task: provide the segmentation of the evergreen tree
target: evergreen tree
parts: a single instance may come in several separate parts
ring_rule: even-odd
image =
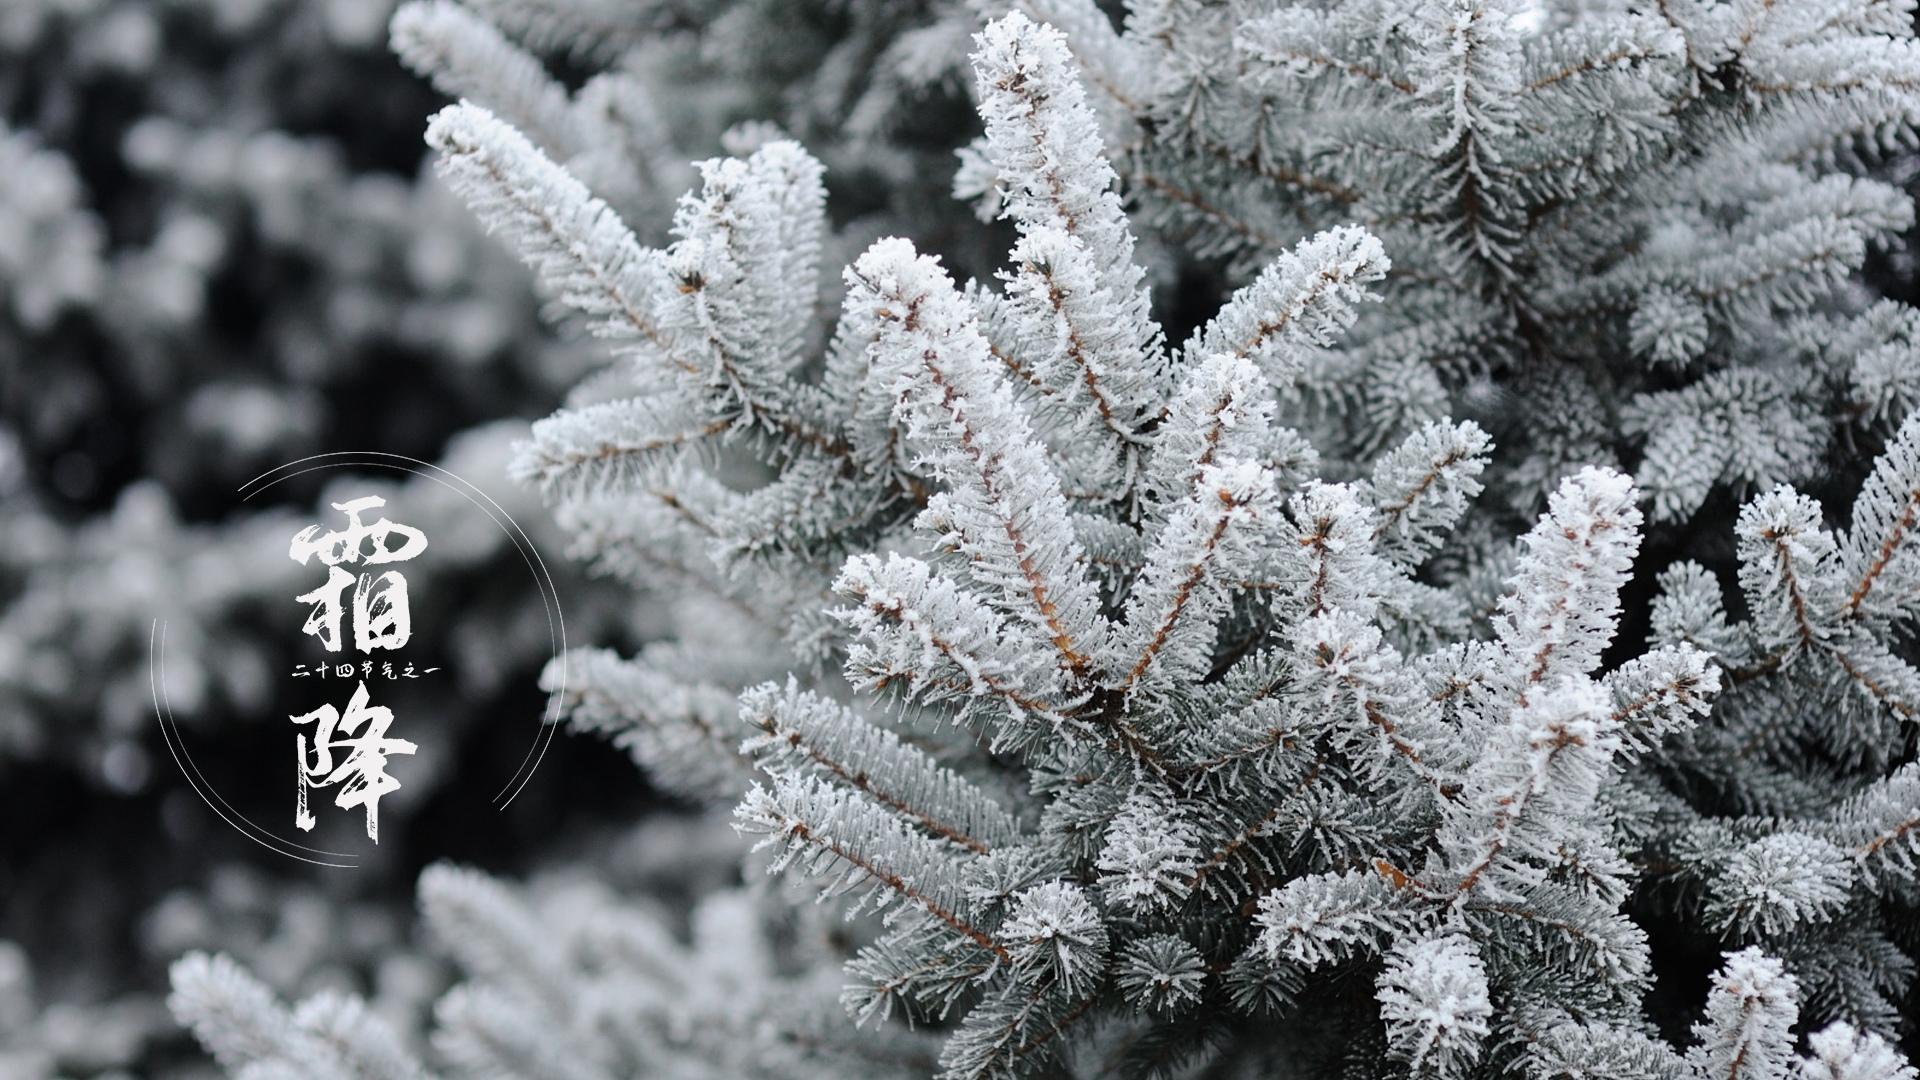
[[[600,134],[492,29],[450,5],[409,9],[395,25],[402,49],[465,94],[428,126],[445,177],[619,360],[532,432],[515,470],[553,499],[583,558],[636,586],[675,628],[631,657],[588,649],[548,669],[577,727],[608,733],[687,799],[728,802],[774,872],[808,878],[852,923],[844,978],[812,933],[770,946],[749,991],[709,992],[740,970],[613,907],[537,920],[497,886],[447,868],[422,879],[424,905],[472,977],[441,1009],[441,1057],[478,1075],[738,1074],[744,1060],[785,1075],[1322,1075],[1912,1078],[1895,1049],[1911,1010],[1920,820],[1910,622],[1919,608],[1920,418],[1905,418],[1906,307],[1865,303],[1846,277],[1912,217],[1898,189],[1838,171],[1839,150],[1910,139],[1913,59],[1906,8],[1844,3],[1556,7],[1525,12],[1463,0],[1305,7],[1141,1],[1119,33],[1089,4],[1034,0],[986,24],[971,55],[982,133],[958,183],[1015,231],[998,280],[961,282],[906,238],[882,238],[832,280],[822,166],[795,143],[763,133],[700,165],[665,246],[648,247],[593,188]],[[419,1064],[344,1035],[329,1002],[288,1013],[230,964],[196,957],[176,969],[176,1009],[229,1066],[259,1075],[414,1075]],[[1248,280],[1178,345],[1158,320],[1122,191],[1204,252],[1234,254]],[[1696,1023],[1653,1006],[1654,936],[1715,935],[1727,950]],[[1735,522],[1696,521],[1650,603],[1630,587],[1647,530],[1699,516],[1714,491],[1747,498]],[[1858,445],[1881,445],[1843,530],[1787,483],[1844,476]],[[1743,619],[1724,610],[1715,544],[1734,539]],[[662,1034],[676,1015],[729,1038],[726,1053]],[[764,934],[765,898],[730,909],[743,942]],[[833,987],[859,1031],[818,1024]],[[1619,636],[1629,603],[1650,627],[1644,646]],[[1612,467],[1643,433],[1637,480]]]

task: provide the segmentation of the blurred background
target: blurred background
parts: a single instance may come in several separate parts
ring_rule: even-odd
[[[308,453],[373,449],[437,462],[480,485],[536,535],[582,635],[614,635],[545,529],[545,512],[503,477],[508,445],[592,360],[591,350],[543,330],[528,278],[423,171],[422,124],[441,99],[387,51],[388,0],[10,0],[0,6],[0,822],[0,1075],[198,1075],[208,1066],[164,1011],[165,963],[187,948],[231,949],[288,992],[331,986],[431,1000],[439,974],[419,960],[380,972],[372,958],[412,932],[411,889],[420,866],[443,857],[516,874],[613,824],[638,819],[656,801],[619,751],[595,740],[556,738],[538,779],[505,815],[489,803],[537,733],[543,702],[534,680],[550,652],[542,600],[507,539],[444,487],[399,474],[324,472],[287,482],[244,504],[235,489],[251,476]],[[421,743],[421,755],[395,762],[402,789],[382,801],[382,841],[355,870],[324,870],[268,852],[219,819],[187,786],[160,736],[146,670],[152,620],[167,621],[167,690],[184,739],[219,792],[278,832],[291,833],[290,714],[315,707],[291,667],[318,657],[293,596],[317,582],[285,554],[291,534],[307,522],[339,523],[325,500],[383,492],[396,519],[425,528],[433,548],[408,568],[416,641],[405,658],[445,669],[396,711],[396,735]]]

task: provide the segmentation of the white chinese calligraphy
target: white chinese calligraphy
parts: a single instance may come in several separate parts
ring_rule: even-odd
[[[330,570],[326,583],[294,599],[312,606],[302,631],[318,638],[330,653],[341,649],[341,625],[346,605],[342,595],[350,589],[355,650],[362,652],[403,647],[411,636],[410,613],[405,577],[397,570],[355,576],[341,567],[340,563],[373,565],[411,560],[429,546],[423,531],[382,518],[369,525],[361,522],[361,512],[385,506],[383,497],[369,496],[331,505],[348,516],[348,528],[323,532],[321,524],[310,525],[294,536],[288,555],[304,566],[315,556]],[[388,547],[389,538],[397,534],[402,539],[398,547]]]
[[[309,713],[291,717],[295,724],[315,724],[311,748],[304,733],[296,736],[298,770],[295,825],[306,832],[316,824],[306,807],[308,789],[341,785],[334,804],[343,809],[365,807],[367,837],[378,843],[378,802],[381,796],[399,788],[399,782],[385,771],[388,755],[412,755],[418,748],[410,741],[385,737],[393,718],[390,709],[371,705],[365,682],[361,681],[350,698],[344,716],[333,705],[324,705]],[[336,750],[344,755],[337,763]]]
[[[365,655],[377,649],[398,650],[412,638],[406,578],[397,570],[354,575],[341,564],[368,566],[406,562],[428,548],[425,532],[383,517],[368,525],[361,514],[385,506],[381,496],[367,496],[331,505],[347,517],[347,528],[330,531],[315,523],[293,536],[288,555],[303,566],[315,558],[329,570],[326,582],[294,599],[311,607],[303,631],[319,640],[328,653],[342,649],[342,622],[351,614],[354,651]],[[386,736],[393,719],[390,709],[372,705],[364,679],[356,687],[343,714],[331,704],[290,718],[296,725],[314,724],[311,745],[305,732],[296,735],[297,762],[296,827],[308,832],[316,825],[307,803],[309,789],[340,785],[334,804],[342,809],[365,808],[367,837],[378,843],[378,801],[384,795],[399,788],[399,781],[386,772],[388,756],[415,754],[415,743]],[[356,664],[343,662],[336,666],[340,677],[354,677]],[[360,662],[361,674],[371,677],[375,663],[369,658]],[[392,663],[384,663],[381,670],[391,677]],[[329,667],[321,663],[315,667],[324,677]],[[405,665],[406,677],[412,677],[413,664]]]

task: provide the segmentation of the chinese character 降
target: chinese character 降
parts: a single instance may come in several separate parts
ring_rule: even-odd
[[[344,716],[330,704],[290,719],[298,725],[315,724],[311,748],[304,732],[297,735],[297,793],[295,826],[309,832],[316,823],[306,807],[308,789],[342,785],[334,800],[341,809],[365,807],[367,835],[378,843],[378,801],[382,795],[399,788],[399,781],[386,773],[387,755],[411,755],[417,751],[413,742],[385,737],[393,718],[390,709],[370,705],[366,683],[360,682],[350,699]]]

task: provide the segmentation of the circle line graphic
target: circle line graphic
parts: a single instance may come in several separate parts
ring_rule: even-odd
[[[358,858],[353,854],[313,848],[287,840],[257,825],[236,810],[206,781],[178,733],[164,679],[165,622],[155,618],[150,634],[150,682],[165,741],[189,784],[216,815],[247,837],[282,855],[315,865],[346,869],[358,868],[355,862],[332,862],[311,858],[286,850],[286,846],[332,858],[353,860]]]

